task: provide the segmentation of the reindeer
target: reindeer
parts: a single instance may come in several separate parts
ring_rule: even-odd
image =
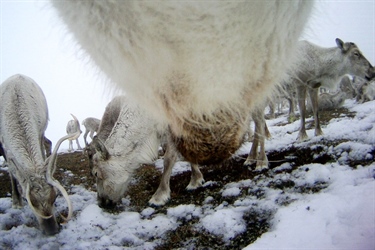
[[[71,115],[74,120],[70,120],[67,125],[66,130],[67,134],[70,135],[75,134],[73,135],[77,135],[73,137],[70,137],[69,142],[69,147],[68,151],[70,152],[73,151],[73,140],[76,140],[76,145],[77,143],[78,150],[82,150],[81,146],[80,146],[78,138],[82,132],[80,128],[80,124],[77,118],[72,114]]]
[[[265,1],[125,1],[81,1],[51,1],[58,13],[83,49],[89,54],[91,58],[110,79],[127,93],[132,100],[142,106],[169,134],[177,149],[188,162],[199,164],[213,164],[229,158],[241,145],[249,123],[249,112],[253,111],[268,95],[293,62],[297,43],[313,6],[313,1],[302,0],[288,1],[269,0]]]
[[[69,220],[72,215],[72,206],[68,194],[58,181],[53,178],[58,148],[63,141],[75,135],[70,135],[62,137],[57,143],[54,150],[50,156],[46,159],[45,144],[46,139],[44,135],[47,126],[48,118],[48,110],[45,97],[39,86],[30,78],[26,76],[18,74],[11,77],[4,81],[0,87],[0,153],[4,156],[10,175],[12,190],[12,197],[13,207],[17,208],[22,206],[22,196],[25,197],[31,209],[36,217],[43,232],[48,235],[52,235],[57,233],[59,229],[54,213],[54,204],[57,194],[57,190],[61,192],[68,204],[68,215],[66,220]],[[18,183],[23,191],[21,195],[17,187]]]
[[[93,138],[95,133],[98,131],[100,123],[100,120],[96,118],[90,117],[88,117],[82,121],[82,123],[85,127],[84,140],[86,146],[88,145],[87,140],[87,136],[90,132],[90,137],[92,141]]]
[[[127,186],[134,172],[141,164],[152,163],[157,159],[159,145],[165,140],[167,140],[166,152],[164,158],[164,169],[159,187],[148,203],[155,205],[164,205],[166,201],[170,198],[170,190],[169,183],[172,167],[181,156],[179,154],[168,134],[169,132],[158,127],[158,124],[136,105],[132,105],[125,96],[120,96],[113,99],[107,106],[98,132],[89,146],[89,158],[93,165],[92,172],[95,177],[97,182],[98,202],[101,207],[111,207],[115,205],[120,201],[127,189]],[[197,164],[192,164],[192,173],[190,182],[186,189],[191,190],[201,186],[204,180]]]
[[[313,113],[315,124],[315,136],[323,135],[320,125],[318,113],[318,95],[319,87],[326,87],[332,89],[344,74],[349,74],[359,76],[365,78],[371,78],[374,73],[374,69],[367,59],[363,55],[359,49],[354,43],[348,42],[345,43],[337,37],[336,41],[337,47],[325,48],[320,47],[307,41],[301,41],[299,44],[299,59],[294,68],[289,72],[290,76],[289,81],[296,85],[297,89],[297,96],[301,119],[301,123],[297,139],[300,141],[306,140],[308,138],[305,127],[306,109],[305,104],[306,92],[308,92],[312,106]]]

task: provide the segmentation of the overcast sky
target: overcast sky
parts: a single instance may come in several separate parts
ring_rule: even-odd
[[[17,73],[24,74],[34,79],[42,88],[46,96],[49,108],[50,120],[46,134],[55,144],[58,139],[66,134],[66,124],[71,118],[70,113],[74,114],[81,121],[87,117],[96,117],[100,119],[104,111],[106,104],[110,101],[112,94],[104,77],[88,63],[84,56],[78,51],[72,38],[64,29],[53,10],[49,6],[47,1],[29,1],[1,0],[0,11],[0,82]],[[308,28],[303,38],[325,47],[335,47],[335,37],[341,38],[344,42],[348,41],[355,42],[372,64],[374,64],[375,54],[374,44],[375,28],[375,5],[374,0],[366,1],[319,1]],[[61,148],[67,148],[69,143],[65,142]],[[81,135],[80,142],[83,147],[83,139]],[[80,130],[84,131],[83,125]]]

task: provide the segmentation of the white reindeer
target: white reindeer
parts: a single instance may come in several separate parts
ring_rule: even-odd
[[[87,140],[87,136],[89,133],[91,140],[92,140],[94,136],[94,132],[95,133],[98,131],[100,123],[100,120],[96,118],[90,117],[88,117],[82,121],[82,126],[83,124],[85,128],[84,139],[85,145],[88,145]]]
[[[133,173],[141,164],[148,163],[152,163],[158,158],[158,149],[165,136],[169,139],[168,132],[164,131],[158,127],[158,124],[136,105],[132,105],[127,98],[123,96],[119,96],[114,99],[107,105],[98,133],[94,138],[89,147],[89,157],[93,163],[92,173],[96,178],[97,182],[98,202],[101,207],[109,207],[114,205],[120,201],[126,190]],[[157,205],[163,205],[170,197],[170,192],[169,181],[173,165],[180,156],[172,141],[168,141],[166,152],[164,158],[164,169],[159,187],[153,196],[150,200],[150,204]],[[197,164],[192,164],[192,173],[190,182],[186,189],[194,189],[202,185],[203,181],[203,176],[200,171]]]
[[[315,124],[315,136],[322,135],[318,113],[318,95],[319,87],[326,87],[330,89],[335,88],[335,85],[343,75],[347,74],[356,75],[365,78],[371,78],[374,73],[374,69],[366,58],[362,54],[356,45],[350,42],[345,43],[337,37],[336,41],[337,47],[325,48],[316,45],[306,41],[299,42],[299,59],[294,69],[290,73],[290,81],[297,85],[297,96],[301,118],[301,123],[297,140],[302,141],[308,138],[305,128],[306,107],[305,106],[306,92],[308,92],[311,101]]]
[[[99,67],[115,84],[124,89],[131,99],[139,104],[165,128],[170,130],[171,138],[178,150],[188,162],[201,164],[216,163],[228,158],[239,148],[248,126],[249,114],[270,92],[275,84],[279,81],[295,58],[294,54],[298,39],[302,32],[313,5],[313,1],[307,0],[283,1],[276,0],[258,1],[106,1],[99,0],[86,1],[66,0],[68,1],[52,1],[52,4],[82,47]]]
[[[50,157],[46,158],[44,143],[45,139],[44,133],[46,129],[48,120],[48,110],[45,97],[39,86],[30,78],[26,76],[17,74],[4,81],[0,87],[0,152],[4,157],[9,168],[9,172],[12,186],[12,195],[13,207],[18,207],[22,206],[22,196],[26,198],[29,205],[37,219],[42,230],[48,235],[56,234],[59,229],[54,213],[54,204],[57,194],[58,189],[67,201],[69,210],[67,220],[72,216],[72,206],[68,195],[65,189],[53,177],[58,148],[65,139],[69,139],[71,135],[61,138],[57,143],[53,152]],[[23,195],[20,194],[17,187],[18,183],[21,186]]]
[[[70,137],[69,142],[69,147],[68,151],[70,152],[73,151],[73,140],[75,140],[78,148],[78,150],[82,150],[81,145],[80,147],[79,141],[78,139],[82,132],[80,128],[80,124],[77,118],[72,113],[71,115],[74,120],[70,120],[67,125],[66,130],[67,134],[70,135],[75,135],[74,137]]]

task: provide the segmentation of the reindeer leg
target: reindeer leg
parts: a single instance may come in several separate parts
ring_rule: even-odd
[[[12,175],[14,174],[9,173],[10,175],[12,191],[12,207],[15,208],[21,208],[23,205],[22,198],[21,194],[20,194],[17,186],[18,182],[16,178]]]
[[[320,126],[319,112],[318,103],[318,89],[309,89],[308,91],[312,105],[312,109],[314,117],[315,132],[315,136],[318,136],[323,135],[323,132]]]
[[[91,139],[92,140],[94,136],[95,131],[93,130],[91,130],[89,135]]]
[[[264,116],[262,112],[258,112],[255,116],[254,120],[256,128],[258,128],[256,133],[258,134],[258,143],[260,143],[260,151],[257,157],[256,164],[256,169],[254,170],[259,171],[268,168],[268,159],[265,152],[265,136],[269,137],[271,136],[267,126],[266,127],[266,122]]]
[[[254,137],[251,149],[247,158],[244,164],[244,166],[249,166],[257,162],[258,156],[258,146],[261,139],[260,136],[263,136],[262,130],[263,125],[259,121],[259,116],[261,116],[264,114],[258,111],[256,111],[252,113],[252,114],[255,126],[254,135]]]
[[[287,100],[289,104],[289,109],[288,113],[289,117],[288,118],[288,122],[290,122],[290,123],[295,121],[296,120],[295,107],[295,101],[293,97],[289,97],[291,98],[287,98]]]
[[[164,168],[159,186],[158,188],[152,197],[149,201],[149,204],[152,205],[157,206],[161,206],[165,204],[170,198],[170,177],[172,170],[173,167],[176,162],[178,153],[177,152],[173,147],[171,143],[168,143],[164,159]]]
[[[260,150],[256,166],[256,171],[260,171],[268,168],[268,160],[267,156],[265,152],[265,138],[266,137],[262,136],[260,138]]]
[[[275,102],[274,102],[270,100],[269,103],[269,111],[270,109],[269,113],[269,117],[270,119],[274,119],[276,117],[275,112]]]
[[[299,132],[297,139],[299,141],[303,141],[307,139],[308,139],[305,126],[306,110],[305,104],[306,98],[306,87],[304,86],[297,86],[297,96],[300,114],[300,122],[301,120]]]
[[[188,190],[194,190],[198,188],[199,187],[201,187],[204,182],[203,175],[199,169],[199,165],[197,164],[191,164],[191,178],[189,184],[186,188]]]
[[[77,143],[78,150],[82,150],[81,146],[80,146],[78,138],[76,140],[76,145]]]
[[[85,146],[86,145],[88,145],[87,140],[87,136],[89,132],[90,131],[86,129],[86,130],[83,137],[84,137]],[[92,137],[90,133],[91,140],[92,139],[94,138]]]
[[[71,152],[73,151],[73,144],[72,140],[69,140],[69,147],[68,151]]]
[[[52,143],[48,138],[44,136],[43,139],[43,143],[47,158],[48,157],[51,155],[52,149]]]
[[[257,128],[257,126],[255,126],[254,137],[250,152],[249,153],[247,158],[244,164],[244,166],[249,166],[256,162],[258,145],[259,141],[259,136]]]

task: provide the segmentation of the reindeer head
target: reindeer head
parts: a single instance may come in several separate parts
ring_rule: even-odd
[[[72,215],[72,206],[68,194],[58,181],[53,178],[57,156],[57,152],[59,147],[64,140],[68,139],[76,134],[65,136],[58,141],[52,154],[45,160],[44,165],[36,171],[25,166],[23,162],[18,162],[11,152],[6,152],[8,163],[14,167],[17,177],[26,197],[28,204],[36,217],[43,232],[48,235],[54,235],[60,230],[54,212],[54,205],[57,195],[57,191],[60,191],[66,200],[68,205],[68,215],[66,218],[62,216],[64,220],[69,220]]]
[[[127,188],[128,183],[130,179],[131,175],[123,166],[126,165],[126,160],[122,158],[113,157],[109,154],[107,149],[102,141],[95,136],[91,144],[92,144],[96,151],[92,158],[93,165],[92,174],[96,177],[97,187],[97,195],[98,203],[100,207],[111,208],[115,206],[120,201],[124,194]]]
[[[338,47],[343,55],[345,63],[346,68],[348,69],[350,74],[365,78],[368,80],[374,77],[375,73],[375,69],[374,68],[371,64],[365,57],[359,49],[355,43],[349,42],[344,43],[343,41],[338,38],[336,38],[336,43]]]
[[[52,235],[56,234],[59,230],[59,226],[56,220],[54,213],[54,203],[57,195],[57,191],[54,187],[47,183],[45,175],[31,178],[29,183],[27,183],[26,193],[26,197],[29,205],[32,209],[44,233],[48,235]]]

